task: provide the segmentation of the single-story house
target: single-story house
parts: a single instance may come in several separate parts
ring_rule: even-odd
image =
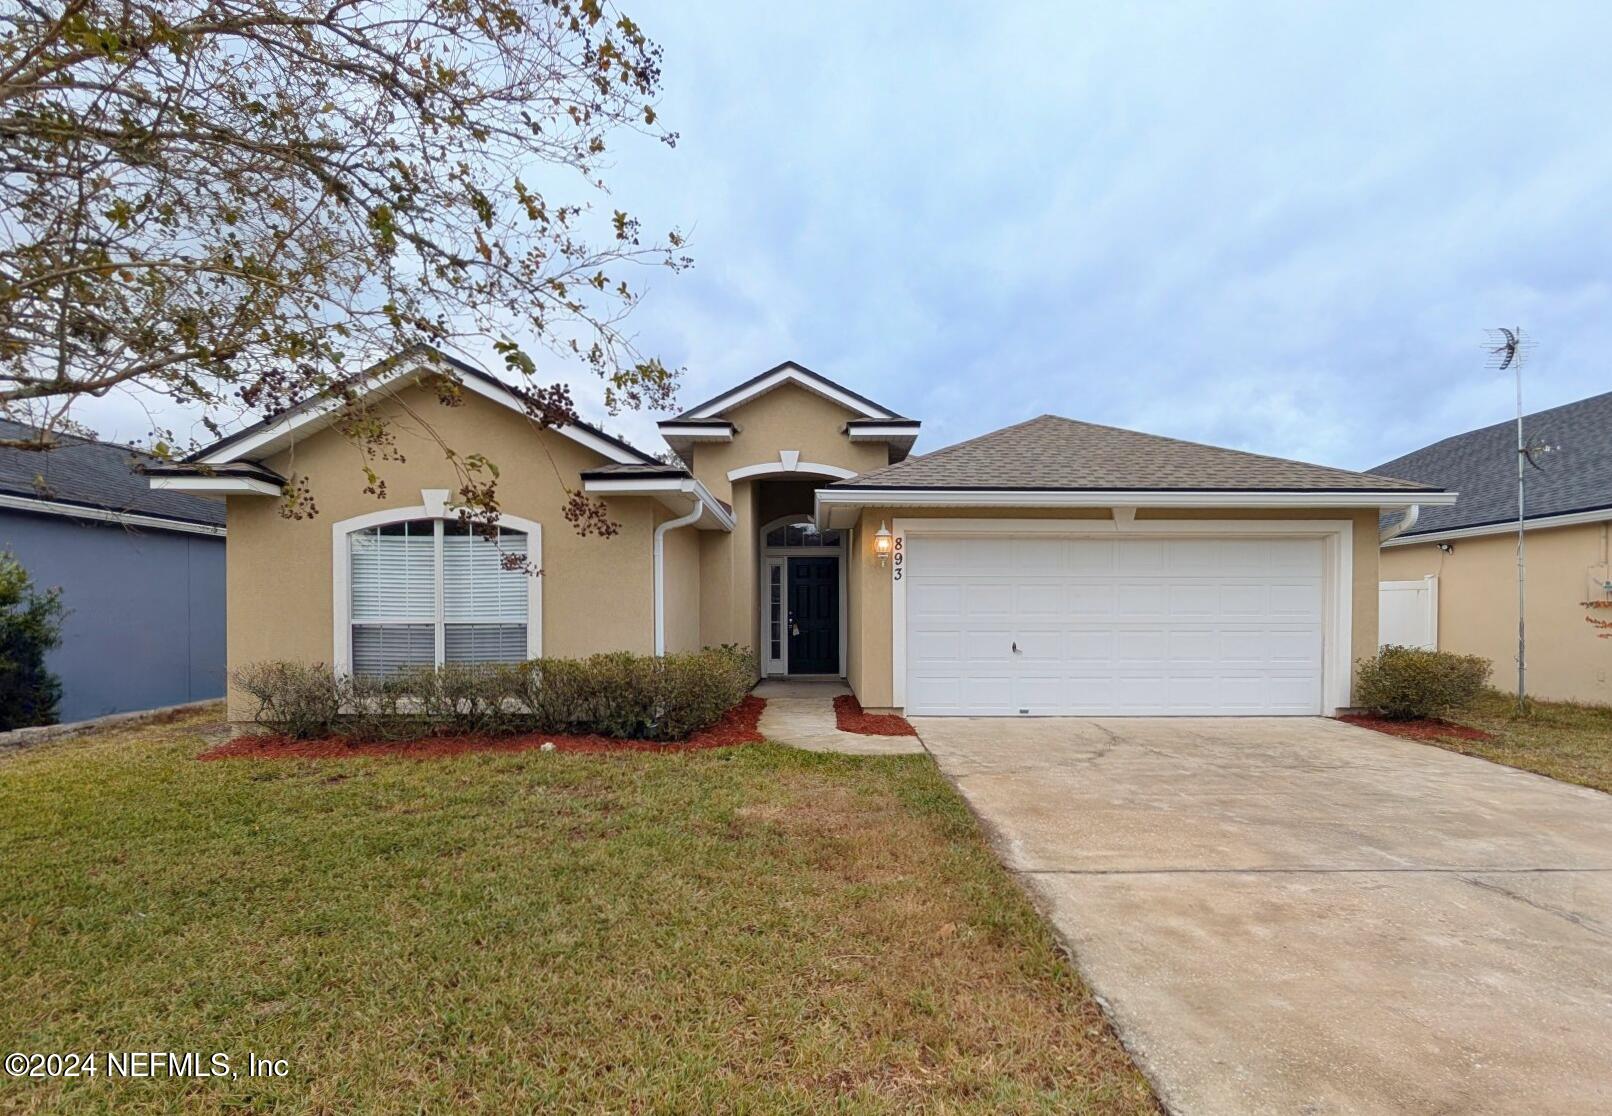
[[[1350,705],[1352,662],[1377,646],[1378,519],[1385,511],[1454,501],[1442,487],[1312,465],[1045,416],[919,457],[909,455],[921,423],[796,363],[782,363],[658,425],[680,461],[669,465],[587,424],[540,431],[519,392],[484,371],[420,350],[374,374],[363,388],[393,426],[404,461],[385,464],[385,496],[362,493],[355,452],[331,425],[333,405],[312,401],[228,437],[151,481],[164,489],[223,496],[229,509],[230,663],[281,658],[333,663],[340,671],[385,671],[401,664],[579,655],[615,648],[654,654],[728,643],[752,649],[758,676],[845,678],[867,708],[922,714],[1322,714]],[[450,445],[499,463],[503,546],[470,538],[453,513],[454,474],[420,416]],[[604,498],[618,534],[582,537],[560,515],[569,488]],[[294,475],[315,487],[320,518],[283,518],[277,498]],[[464,402],[447,407],[417,379],[434,370],[461,380]],[[541,577],[506,568],[497,551],[525,552]]]
[[[1462,500],[1455,506],[1424,507],[1414,523],[1385,542],[1380,564],[1385,600],[1407,602],[1384,626],[1383,639],[1485,656],[1494,662],[1493,684],[1515,692],[1517,641],[1517,427],[1514,419],[1447,438],[1379,466],[1376,472],[1460,490]],[[1525,462],[1527,692],[1541,698],[1612,704],[1612,646],[1585,617],[1612,619],[1612,611],[1589,609],[1585,602],[1612,600],[1609,536],[1612,527],[1612,392],[1526,416],[1522,425],[1536,465]]]
[[[225,688],[225,516],[218,502],[183,493],[152,491],[138,468],[156,461],[128,447],[60,434],[55,448],[43,452],[0,447],[0,550],[9,551],[24,565],[38,589],[60,588],[65,609],[61,645],[47,654],[46,666],[62,680],[63,692],[58,718],[65,723],[117,712],[147,709],[223,696]],[[33,439],[32,428],[0,419],[0,437]]]

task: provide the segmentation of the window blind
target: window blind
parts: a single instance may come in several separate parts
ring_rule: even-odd
[[[472,534],[469,527],[456,521],[414,520],[356,531],[349,536],[352,671],[356,673],[384,677],[410,666],[439,665],[443,662],[507,662],[527,658],[527,608],[530,575],[522,565],[504,569],[505,555],[517,556],[523,564],[527,550],[526,532],[500,529],[497,542]]]

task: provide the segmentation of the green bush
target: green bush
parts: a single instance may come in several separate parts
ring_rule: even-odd
[[[1401,720],[1435,717],[1470,705],[1481,692],[1491,671],[1491,662],[1483,657],[1389,645],[1381,649],[1376,656],[1357,663],[1356,698],[1358,704],[1387,718]]]
[[[256,702],[255,721],[297,740],[332,736],[368,740],[405,739],[428,734],[508,735],[521,733],[596,734],[626,739],[680,740],[711,725],[744,697],[754,679],[748,651],[726,647],[656,658],[624,652],[599,654],[585,659],[541,659],[518,664],[457,664],[404,671],[383,679],[338,674],[326,666],[273,661],[248,665],[231,674],[235,686]]]
[[[63,609],[58,589],[41,593],[35,588],[26,569],[11,553],[0,552],[0,731],[56,723],[61,691],[60,680],[45,668],[44,654],[60,644]]]

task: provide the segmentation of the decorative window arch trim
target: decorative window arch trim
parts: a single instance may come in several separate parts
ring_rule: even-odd
[[[748,465],[730,470],[727,475],[730,482],[766,475],[785,474],[798,474],[830,476],[840,479],[847,479],[857,476],[856,472],[837,466],[799,460],[799,451],[780,451],[779,460]]]
[[[422,504],[414,507],[382,509],[333,523],[331,527],[333,626],[333,669],[340,674],[352,674],[351,557],[348,536],[357,531],[410,520],[446,520],[455,516],[457,510],[447,503],[448,490],[421,490]],[[540,658],[542,653],[542,590],[543,574],[528,574],[527,659]],[[542,557],[541,523],[502,512],[498,523],[526,533],[528,538],[528,563],[540,572],[543,568]]]

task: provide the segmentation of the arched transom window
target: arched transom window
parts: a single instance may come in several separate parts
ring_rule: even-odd
[[[538,577],[530,571],[531,532],[501,524],[490,538],[455,517],[401,519],[348,529],[338,544],[338,559],[346,557],[347,616],[338,616],[338,665],[356,674],[385,677],[405,668],[458,663],[519,662],[534,655],[533,626]]]
[[[803,520],[774,526],[766,535],[764,545],[769,548],[838,548],[840,544],[840,532],[833,530],[819,532],[812,520]]]

